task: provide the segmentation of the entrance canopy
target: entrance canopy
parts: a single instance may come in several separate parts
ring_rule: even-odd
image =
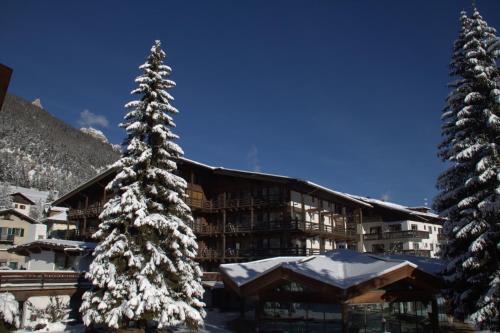
[[[272,293],[281,285],[293,282],[303,286],[309,291],[300,296],[316,302],[331,303],[376,303],[394,300],[407,300],[432,299],[441,290],[441,280],[437,275],[444,266],[443,262],[435,259],[409,256],[376,255],[367,253],[360,253],[348,250],[337,250],[329,252],[324,255],[315,255],[307,257],[279,257],[245,263],[225,264],[220,266],[224,283],[241,296],[257,296],[261,297]],[[299,293],[293,293],[299,298]]]

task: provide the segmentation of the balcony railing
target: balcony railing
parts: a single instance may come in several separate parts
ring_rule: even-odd
[[[15,289],[39,289],[56,288],[62,285],[67,286],[71,285],[77,287],[82,287],[89,284],[82,272],[62,271],[38,271],[40,272],[32,271],[0,271],[0,291],[5,291]]]
[[[5,235],[4,234],[0,235],[0,242],[5,243],[13,243],[14,241],[15,235],[7,235],[9,234]]]
[[[223,199],[208,200],[204,199],[198,199],[189,197],[185,198],[185,202],[192,208],[197,208],[207,210],[230,209],[244,208],[248,208],[258,206],[270,205],[285,204],[285,197],[281,196],[271,196],[260,198],[255,198]]]
[[[227,234],[237,234],[253,232],[288,231],[300,231],[308,233],[327,236],[328,235],[351,238],[356,237],[356,233],[354,229],[345,228],[344,226],[334,226],[307,221],[298,221],[294,220],[290,221],[283,221],[267,221],[255,222],[254,224],[248,223],[226,223],[224,232]],[[194,224],[190,226],[197,235],[211,235],[222,234],[222,226],[210,224],[202,225],[198,224]]]
[[[253,258],[264,258],[280,256],[307,256],[320,254],[322,252],[320,249],[302,248],[297,248],[292,247],[288,248],[269,248],[247,249],[243,249],[227,248],[224,252],[224,259],[229,260],[243,260]],[[223,259],[222,251],[209,248],[203,248],[198,251],[197,259],[202,260],[212,260],[214,261]]]
[[[373,240],[379,240],[410,239],[429,239],[429,232],[416,230],[406,230],[404,231],[399,231],[387,232],[368,234],[364,234],[362,238],[366,241]]]
[[[95,217],[96,218],[99,216],[103,209],[103,205],[100,203],[98,204],[87,208],[77,209],[70,209],[68,212],[68,219],[71,220],[82,218],[86,217],[87,218]]]
[[[0,292],[16,290],[28,290],[55,289],[63,287],[89,288],[91,285],[89,281],[85,278],[85,272],[65,271],[0,271]],[[203,272],[203,281],[218,281],[222,279],[219,272]]]

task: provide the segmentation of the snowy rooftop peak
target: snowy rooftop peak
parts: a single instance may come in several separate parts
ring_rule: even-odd
[[[33,105],[41,109],[43,109],[43,106],[42,106],[40,98],[36,98],[32,103],[32,105]]]

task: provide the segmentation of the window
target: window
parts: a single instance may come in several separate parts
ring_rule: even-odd
[[[421,245],[417,242],[414,242],[414,248],[415,250],[419,250],[420,246]]]
[[[427,230],[427,226],[425,224],[423,227],[424,230]]]
[[[370,227],[370,234],[378,234],[382,233],[382,229],[379,225],[378,227]]]
[[[412,224],[411,226],[411,230],[418,230],[418,226],[416,224]]]
[[[401,231],[401,225],[399,224],[392,224],[390,225],[389,226],[389,231],[392,232]]]
[[[24,210],[25,208],[26,210],[26,206],[24,205],[19,205],[19,208]]]
[[[18,263],[16,262],[9,262],[9,267],[14,270],[18,269]]]
[[[66,267],[66,254],[58,252],[56,252],[55,255],[55,269],[58,270],[63,270],[68,267]]]
[[[434,244],[430,244],[430,250],[433,251],[434,249]]]

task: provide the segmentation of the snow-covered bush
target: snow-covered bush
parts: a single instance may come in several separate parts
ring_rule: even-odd
[[[0,293],[0,316],[2,320],[6,323],[15,327],[19,327],[19,305],[13,294],[7,292],[5,293]]]

